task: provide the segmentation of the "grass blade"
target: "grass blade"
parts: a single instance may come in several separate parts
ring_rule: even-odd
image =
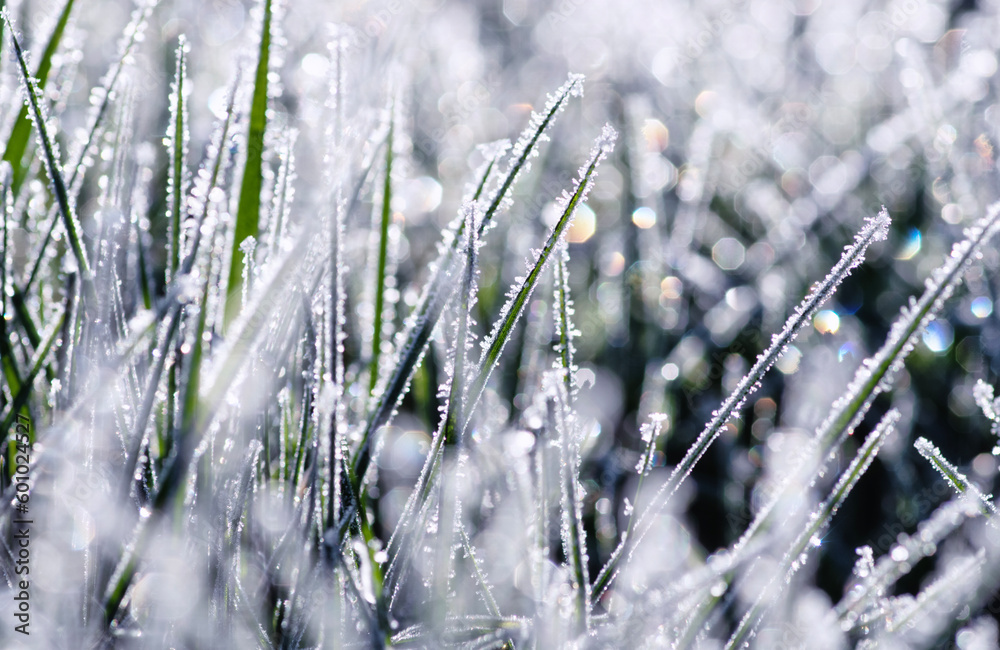
[[[6,144],[2,159],[11,165],[12,173],[11,189],[17,196],[31,164],[24,164],[24,159],[32,129],[32,122],[28,110],[29,106],[25,105],[20,110]],[[39,93],[44,90],[52,68],[53,59],[69,21],[76,0],[67,0],[62,10],[39,60],[34,76],[36,86]]]
[[[868,221],[822,283],[811,291],[788,320],[780,333],[774,337],[771,344],[757,359],[754,365],[720,407],[663,485],[657,492],[639,520],[639,532],[636,540],[622,539],[619,544],[620,550],[616,550],[598,576],[593,593],[600,595],[614,578],[617,564],[630,554],[624,553],[626,545],[633,547],[644,536],[654,517],[684,481],[732,416],[737,412],[756,389],[760,380],[819,309],[833,294],[843,279],[863,261],[868,246],[887,237],[890,218],[884,208],[878,215]]]
[[[953,489],[960,495],[971,494],[979,504],[982,514],[987,516],[997,513],[996,506],[954,465],[946,459],[939,449],[924,437],[920,437],[915,441],[914,446],[921,456],[931,463]]]
[[[385,288],[388,261],[389,231],[391,216],[393,150],[394,122],[394,108],[390,108],[389,126],[386,144],[385,168],[379,230],[377,262],[375,277],[374,319],[369,382],[369,391],[373,392],[378,382],[379,374],[379,365],[383,339],[385,300]]]
[[[85,171],[92,163],[88,163],[89,157],[117,89],[120,78],[135,44],[142,40],[149,16],[158,0],[141,0],[124,32],[125,38],[119,49],[120,54],[116,63],[106,74],[98,91],[92,92],[92,96],[100,100],[91,114],[86,136],[70,167],[71,172],[68,183],[69,190],[76,196],[79,192]],[[21,291],[28,292],[34,281],[45,256],[45,252],[59,219],[59,209],[53,209],[46,233],[35,257],[35,262]]]
[[[272,0],[263,0],[263,17],[251,109],[249,129],[247,140],[247,154],[241,184],[235,224],[231,261],[226,291],[225,326],[229,326],[242,309],[241,296],[242,273],[245,261],[241,245],[247,237],[258,237],[260,214],[264,141],[267,124],[268,82],[271,41]]]
[[[365,426],[361,442],[350,461],[356,476],[363,476],[370,460],[371,435],[391,419],[393,412],[405,393],[415,369],[420,363],[433,330],[450,295],[449,279],[452,273],[453,254],[460,243],[464,220],[460,218],[456,227],[443,242],[443,251],[421,300],[409,319],[397,362]],[[510,189],[521,173],[528,168],[531,157],[537,154],[537,147],[548,129],[571,97],[579,96],[582,92],[583,76],[571,74],[566,83],[551,96],[544,112],[534,114],[512,153],[513,161],[498,189],[494,192],[480,224],[480,239],[508,200]],[[495,156],[490,159],[475,196],[481,197],[494,165]],[[495,154],[502,154],[506,148],[498,147]]]
[[[573,418],[563,378],[549,374],[551,384],[549,408],[550,427],[558,436],[560,451],[560,480],[562,511],[561,533],[564,550],[571,571],[574,606],[573,634],[579,636],[590,629],[591,609],[591,588],[587,564],[587,554],[580,499],[583,492],[579,479],[579,437],[573,426]],[[559,374],[565,376],[569,372],[563,369]]]
[[[53,319],[48,331],[30,364],[29,372],[20,384],[2,420],[3,425],[0,429],[1,434],[5,439],[18,413],[27,402],[32,392],[34,382],[41,371],[46,358],[53,347],[68,313],[64,309],[58,316]]]
[[[20,71],[22,85],[43,153],[49,178],[81,276],[84,296],[91,309],[96,308],[97,300],[90,263],[81,238],[80,229],[75,213],[70,202],[57,151],[49,135],[42,106],[43,99],[34,81],[29,74],[24,52],[10,22],[8,13],[3,12],[3,21],[9,31]]]
[[[807,523],[784,556],[773,580],[744,617],[726,645],[727,650],[745,647],[764,613],[773,598],[788,581],[793,574],[804,565],[809,550],[818,546],[821,532],[828,527],[829,523],[860,478],[868,468],[884,442],[900,419],[900,412],[892,408],[881,420],[875,430],[867,438],[824,502],[809,517]]]
[[[515,284],[487,341],[479,363],[477,376],[466,397],[466,418],[462,425],[463,429],[467,426],[473,410],[484,390],[517,321],[521,315],[547,261],[556,245],[569,225],[577,207],[586,200],[587,195],[593,184],[597,167],[613,148],[617,135],[611,125],[605,125],[601,135],[596,141],[588,162],[580,168],[579,176],[572,194],[563,196],[562,214],[550,234],[544,246],[537,254],[527,276],[519,284]]]
[[[186,83],[186,58],[189,50],[185,36],[181,34],[176,51],[176,70],[171,92],[171,118],[166,135],[171,162],[168,180],[168,202],[167,215],[169,234],[169,254],[168,281],[177,274],[181,256],[181,225],[183,216],[186,212],[185,201],[187,178],[185,162],[189,137],[187,122],[187,107],[185,103]]]

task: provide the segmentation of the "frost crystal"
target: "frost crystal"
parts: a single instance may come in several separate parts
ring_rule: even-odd
[[[643,424],[640,428],[640,436],[646,447],[637,464],[635,469],[638,474],[643,475],[647,474],[652,468],[656,441],[660,434],[667,420],[667,416],[662,413],[655,413],[650,415],[650,421]]]
[[[947,460],[938,448],[925,438],[921,437],[915,441],[914,446],[919,453],[934,466],[946,481],[960,494],[969,493],[981,502],[981,507],[986,511],[997,513],[996,509],[990,499],[985,495],[954,465]]]
[[[1000,436],[1000,398],[996,398],[992,387],[979,378],[973,390],[973,395],[977,405],[979,406],[985,416],[992,422],[991,431],[994,436]],[[993,449],[993,455],[1000,455],[1000,441]]]

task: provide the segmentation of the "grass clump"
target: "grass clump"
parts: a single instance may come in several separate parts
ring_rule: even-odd
[[[986,8],[956,15],[972,45],[962,50],[931,19],[891,23],[859,4],[863,38],[847,64],[832,54],[827,9],[761,19],[750,7],[726,11],[738,26],[704,32],[720,46],[682,56],[623,7],[629,38],[610,32],[588,4],[549,10],[513,3],[398,3],[370,15],[258,0],[247,18],[241,4],[210,28],[200,10],[141,0],[121,25],[69,0],[5,8],[0,93],[25,100],[3,113],[0,439],[3,443],[0,567],[9,611],[29,591],[31,633],[0,625],[4,647],[849,647],[986,647],[998,637],[989,606],[1000,568],[991,444],[1000,410],[991,388],[1000,349],[993,310],[1000,214],[992,189],[996,48],[989,45]],[[20,586],[18,517],[31,513],[30,585]],[[87,46],[113,22],[120,45],[114,58]],[[762,77],[738,46],[745,37],[778,72]],[[634,39],[648,66],[618,57],[617,46]],[[764,39],[761,30],[783,16],[801,26]],[[671,8],[647,7],[659,19],[684,17]],[[811,52],[815,67],[776,52]],[[844,79],[871,89],[863,98]]]

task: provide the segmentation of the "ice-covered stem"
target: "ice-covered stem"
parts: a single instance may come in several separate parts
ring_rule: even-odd
[[[272,40],[273,0],[261,0],[262,17],[260,27],[260,38],[246,144],[247,152],[240,186],[237,213],[235,217],[231,258],[225,300],[225,326],[229,326],[244,307],[239,289],[244,262],[244,253],[240,246],[248,236],[258,236],[262,184],[263,180],[263,158],[267,125],[267,108],[269,96],[269,77]]]
[[[385,284],[387,276],[391,215],[393,150],[394,142],[394,119],[395,107],[389,109],[389,122],[387,139],[381,209],[379,223],[379,234],[375,274],[374,319],[372,337],[372,348],[369,375],[369,392],[374,393],[379,378],[380,358],[382,350],[385,313]]]
[[[810,514],[803,529],[786,552],[771,582],[744,617],[727,644],[727,649],[742,648],[748,644],[763,614],[782,588],[807,561],[809,551],[821,544],[821,535],[862,475],[866,472],[881,446],[901,417],[898,410],[892,408],[881,420],[876,428],[864,442],[849,466],[841,475],[828,496],[819,507]]]
[[[1000,398],[996,398],[992,387],[979,378],[973,390],[973,394],[976,402],[987,418],[991,420],[991,431],[994,436],[1000,436]],[[994,446],[993,455],[1000,455],[1000,441]]]
[[[185,208],[185,198],[187,187],[186,159],[189,135],[187,125],[187,106],[185,102],[187,75],[187,67],[186,60],[189,49],[185,36],[181,34],[176,51],[176,70],[171,90],[170,101],[171,118],[166,135],[171,162],[169,173],[167,190],[168,194],[167,211],[169,235],[169,263],[167,271],[167,283],[177,274],[181,256],[181,226]]]
[[[26,59],[19,40],[12,27],[8,13],[5,9],[0,16],[10,35],[18,65],[22,86],[30,111],[31,118],[35,126],[40,146],[43,152],[46,169],[59,210],[62,217],[73,254],[79,268],[84,295],[90,309],[95,309],[97,305],[97,297],[90,263],[81,238],[81,230],[67,190],[58,153],[49,134],[40,93],[28,70]]]
[[[408,387],[413,373],[421,361],[432,332],[437,323],[454,287],[448,284],[453,272],[453,260],[455,251],[460,244],[464,220],[460,219],[454,230],[448,231],[442,244],[442,252],[434,267],[434,271],[417,307],[408,319],[393,369],[365,426],[361,442],[350,460],[355,476],[364,476],[370,461],[370,447],[372,434],[389,421]],[[481,236],[503,206],[512,186],[533,156],[547,129],[564,108],[569,99],[582,93],[583,75],[570,75],[566,83],[549,98],[545,112],[533,116],[518,142],[514,152],[514,161],[507,170],[498,190],[494,192],[479,226]],[[480,199],[495,162],[495,157],[488,165],[473,200]],[[506,151],[506,146],[493,150],[498,156]]]
[[[119,80],[136,43],[142,40],[149,16],[159,0],[140,0],[129,22],[124,31],[117,61],[102,78],[101,85],[92,91],[91,95],[94,105],[89,117],[86,135],[72,160],[68,185],[70,192],[77,194],[82,183],[89,153],[94,146],[105,116],[115,96]],[[50,213],[49,226],[37,253],[35,262],[22,290],[26,294],[33,283],[45,257],[45,250],[51,240],[55,228],[59,221],[59,212],[58,207]]]
[[[809,323],[816,312],[833,294],[841,282],[849,275],[851,271],[863,262],[866,250],[873,243],[887,238],[890,219],[885,207],[874,217],[867,219],[865,225],[856,235],[853,243],[845,248],[841,258],[824,280],[811,291],[788,319],[781,332],[773,336],[771,345],[759,355],[754,365],[719,408],[667,480],[658,491],[639,520],[639,539],[643,537],[654,517],[677,490],[709,447],[719,435],[727,422],[743,405],[751,394],[756,391],[764,374],[770,369],[803,327]],[[602,580],[612,580],[615,566],[609,566],[621,560],[624,554],[617,551],[600,574]],[[606,585],[597,583],[593,593],[602,593]],[[619,542],[622,547],[630,542],[627,538]]]
[[[986,515],[998,513],[995,506],[958,468],[947,460],[938,448],[925,438],[921,436],[915,441],[914,446],[918,453],[931,463],[934,467],[958,494],[971,494],[979,504],[982,514]]]
[[[567,394],[571,403],[575,398],[577,390],[576,379],[576,369],[573,359],[575,351],[573,340],[576,334],[571,321],[574,311],[570,293],[568,274],[568,263],[569,257],[568,244],[563,238],[559,243],[556,255],[555,276],[555,303],[557,307],[557,318],[556,322],[558,341],[555,350],[558,355],[556,366],[565,370],[564,379]]]
[[[831,414],[817,432],[821,452],[828,462],[847,436],[857,427],[878,395],[890,390],[905,359],[915,346],[919,335],[940,310],[958,285],[966,268],[979,253],[982,246],[1000,231],[1000,203],[993,203],[979,223],[965,230],[965,239],[954,246],[951,254],[944,264],[935,270],[925,282],[925,290],[918,301],[911,298],[908,306],[904,307],[892,326],[886,340],[876,354],[861,365],[844,394],[834,403]]]
[[[861,581],[847,593],[835,609],[843,626],[859,620],[847,618],[850,612],[860,614],[866,602],[872,597],[887,592],[894,583],[922,558],[933,553],[942,539],[968,519],[982,513],[978,500],[969,492],[947,502],[935,510],[929,518],[920,523],[917,532],[896,544],[869,569],[866,575],[858,575]]]
[[[962,558],[956,561],[938,578],[920,592],[915,599],[908,599],[908,603],[899,609],[889,622],[887,632],[894,634],[916,625],[915,620],[921,614],[925,615],[948,616],[944,612],[956,610],[955,603],[960,603],[960,599],[975,591],[978,580],[987,563],[985,551],[981,549],[976,553]]]
[[[560,449],[561,535],[565,555],[569,564],[574,598],[574,611],[573,632],[578,635],[590,630],[591,597],[585,533],[583,528],[581,500],[584,494],[579,478],[579,468],[580,464],[578,438],[572,413],[570,409],[563,375],[566,371],[549,373],[543,378],[549,398],[548,403],[550,426],[557,433]]]
[[[466,417],[463,427],[467,426],[472,413],[482,394],[505,346],[530,296],[551,253],[571,222],[576,209],[586,198],[593,185],[595,172],[600,163],[613,149],[618,133],[606,123],[600,137],[596,140],[588,161],[579,169],[579,177],[571,194],[564,193],[559,201],[562,213],[541,250],[535,252],[533,260],[529,261],[529,272],[525,278],[513,284],[506,301],[489,336],[483,343],[483,353],[479,362],[477,376],[467,394]]]

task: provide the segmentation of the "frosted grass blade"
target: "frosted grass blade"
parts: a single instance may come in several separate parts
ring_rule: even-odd
[[[883,556],[877,562],[866,578],[859,584],[847,592],[835,609],[843,626],[860,624],[861,607],[873,593],[885,593],[922,558],[936,551],[938,543],[965,521],[982,513],[978,498],[971,494],[966,493],[949,501],[937,508],[931,516],[919,524],[916,534],[907,536],[904,541],[899,541]],[[859,618],[852,619],[847,616],[852,612]]]
[[[15,418],[22,407],[26,404],[31,395],[34,383],[41,371],[45,360],[51,351],[67,317],[67,313],[64,309],[58,316],[54,317],[48,331],[30,364],[28,373],[13,392],[13,398],[2,420],[3,424],[0,433],[4,439],[8,436]]]
[[[370,459],[370,440],[375,431],[388,422],[407,389],[413,373],[423,357],[427,344],[453,288],[448,286],[448,279],[452,272],[454,250],[460,243],[464,221],[460,218],[456,227],[442,243],[442,251],[431,279],[417,307],[408,320],[393,370],[365,426],[361,443],[353,455],[351,464],[355,475],[363,475]],[[566,83],[550,97],[545,112],[534,114],[512,154],[513,160],[498,188],[492,195],[480,225],[480,240],[498,212],[505,207],[511,187],[528,165],[531,157],[537,154],[537,146],[545,136],[545,132],[564,108],[569,99],[582,93],[583,76],[571,74]],[[494,165],[495,157],[491,157],[475,195],[480,199]],[[506,149],[501,147],[495,153],[503,153]]]
[[[954,610],[955,596],[964,596],[975,590],[976,577],[987,567],[986,553],[981,550],[976,553],[959,559],[952,564],[943,575],[921,590],[916,599],[911,599],[896,611],[887,625],[887,633],[897,634],[917,625],[916,618],[922,615],[932,618],[940,617],[951,619],[949,610]]]
[[[394,108],[390,108],[388,133],[386,143],[385,166],[379,226],[378,248],[375,275],[374,319],[372,337],[372,348],[369,375],[369,391],[373,392],[378,382],[383,341],[385,310],[385,297],[390,233],[392,189],[393,140],[395,124]]]
[[[778,592],[787,584],[791,576],[804,565],[808,558],[808,552],[819,544],[820,536],[860,478],[869,467],[885,440],[891,433],[901,417],[899,411],[893,409],[886,414],[862,445],[849,466],[841,475],[827,498],[809,517],[805,526],[782,559],[774,579],[743,618],[727,644],[727,650],[746,647],[764,612]]]
[[[439,487],[441,495],[438,520],[440,534],[435,568],[438,606],[434,616],[436,631],[441,632],[447,611],[444,606],[448,597],[454,560],[453,554],[455,529],[462,530],[460,489],[458,483],[461,465],[465,462],[465,438],[457,427],[463,418],[463,394],[466,382],[466,359],[469,340],[470,312],[476,301],[478,239],[476,230],[477,214],[476,203],[466,205],[466,265],[458,298],[458,321],[456,326],[455,349],[447,405],[442,424],[443,456],[440,462],[443,470]]]
[[[29,116],[29,105],[23,105],[7,140],[2,159],[11,165],[12,175],[11,190],[17,195],[31,165],[24,165],[24,159],[32,129],[32,120]],[[39,60],[34,76],[36,88],[39,93],[45,89],[53,63],[53,58],[57,52],[76,0],[67,0],[61,11],[51,34]]]
[[[580,463],[578,441],[579,434],[574,430],[573,415],[569,405],[569,396],[566,392],[564,376],[568,371],[563,369],[548,376],[550,400],[548,412],[552,427],[558,438],[560,450],[561,535],[564,551],[571,571],[574,608],[573,633],[579,636],[590,630],[591,622],[591,588],[587,565],[588,559],[580,500],[584,492],[579,480],[579,467]]]
[[[89,155],[97,140],[106,115],[115,95],[126,64],[136,43],[142,40],[149,16],[159,0],[139,0],[139,3],[124,31],[124,39],[119,48],[119,56],[117,61],[105,75],[99,88],[92,91],[92,97],[98,100],[90,116],[89,124],[84,140],[74,158],[70,168],[71,172],[68,182],[68,188],[75,196],[79,193]],[[34,282],[55,228],[59,221],[59,210],[54,208],[44,238],[35,257],[35,262],[21,291],[27,292]]]
[[[570,293],[568,273],[568,263],[569,257],[568,244],[565,240],[561,240],[556,255],[554,299],[557,310],[556,326],[558,341],[554,349],[558,356],[557,365],[565,371],[563,375],[567,396],[571,403],[575,397],[577,388],[576,383],[576,369],[573,361],[574,349],[573,339],[577,333],[572,324],[571,317],[574,312]]]
[[[961,495],[968,493],[978,502],[982,513],[987,516],[997,513],[997,509],[989,499],[954,465],[946,459],[939,449],[924,437],[919,437],[914,444],[915,449],[935,468],[955,491]]]
[[[884,208],[876,217],[868,219],[850,246],[846,247],[840,259],[825,279],[811,291],[787,320],[781,332],[773,336],[771,345],[759,355],[753,366],[712,417],[696,440],[689,448],[666,482],[659,489],[638,521],[638,537],[634,542],[626,538],[619,542],[620,551],[616,551],[600,573],[593,590],[595,594],[603,593],[614,576],[617,563],[632,553],[626,553],[626,545],[635,544],[644,537],[654,517],[690,474],[693,468],[718,436],[729,419],[742,408],[748,398],[758,387],[761,379],[820,308],[833,294],[845,277],[863,262],[866,250],[873,243],[887,238],[890,219]]]
[[[240,288],[243,268],[245,261],[241,245],[248,236],[258,237],[260,214],[264,144],[267,125],[268,82],[271,42],[272,0],[262,0],[263,14],[247,141],[247,154],[240,188],[239,199],[234,229],[232,252],[226,292],[225,323],[227,327],[233,322],[242,308]]]
[[[610,125],[605,125],[601,136],[596,140],[588,162],[582,166],[572,194],[564,194],[560,199],[562,214],[550,233],[543,248],[535,253],[533,260],[529,261],[529,270],[527,276],[511,287],[507,301],[483,346],[483,352],[479,362],[477,375],[467,395],[466,418],[462,426],[466,427],[474,409],[484,390],[516,323],[521,315],[547,261],[556,245],[571,222],[577,206],[585,201],[594,181],[594,175],[599,164],[613,149],[617,134]]]
[[[167,283],[178,273],[181,257],[181,227],[183,216],[186,212],[185,197],[187,190],[187,174],[185,162],[189,137],[187,119],[187,107],[185,103],[187,68],[186,60],[189,49],[185,36],[181,35],[175,53],[176,69],[171,92],[171,118],[166,136],[171,163],[169,170],[167,191],[168,199],[167,215],[169,238],[169,261]]]
[[[95,309],[97,305],[97,295],[93,283],[93,278],[90,263],[81,238],[80,228],[69,198],[57,151],[48,131],[46,119],[42,106],[43,98],[30,75],[23,50],[9,20],[9,16],[5,11],[2,18],[10,34],[19,68],[22,84],[39,141],[42,148],[49,178],[67,233],[73,253],[80,271],[86,304],[90,303],[90,309]]]

